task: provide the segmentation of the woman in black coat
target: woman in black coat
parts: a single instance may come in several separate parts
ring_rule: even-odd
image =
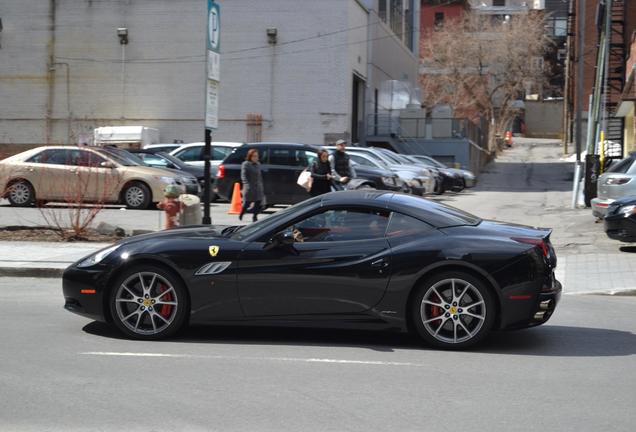
[[[261,203],[264,198],[264,188],[262,175],[259,160],[259,155],[257,149],[250,149],[247,153],[246,159],[241,166],[241,180],[243,188],[243,203],[239,219],[240,221],[248,209],[250,204],[253,203],[253,221],[257,221],[257,216],[261,209]]]
[[[323,149],[318,152],[318,159],[311,165],[311,176],[313,180],[310,192],[311,196],[317,196],[331,191],[331,183],[332,175],[331,166],[329,162],[329,153]]]

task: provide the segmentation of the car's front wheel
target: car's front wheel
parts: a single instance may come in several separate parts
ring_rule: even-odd
[[[122,192],[122,199],[127,208],[132,209],[146,209],[150,204],[152,198],[150,189],[144,184],[140,182],[131,182]]]
[[[23,180],[18,180],[10,185],[8,188],[7,198],[12,206],[25,207],[32,205],[35,201],[35,192],[33,187],[29,181]]]
[[[411,318],[419,336],[428,343],[437,347],[448,349],[462,349],[473,345],[484,339],[491,329],[495,320],[496,309],[493,295],[486,285],[479,279],[467,273],[461,272],[444,272],[431,277],[419,286],[411,306]]]
[[[148,340],[165,338],[173,335],[183,327],[187,319],[189,308],[189,301],[184,287],[180,280],[172,274],[160,268],[153,266],[139,266],[129,270],[119,277],[112,288],[109,301],[111,314],[115,325],[125,334],[131,338]]]

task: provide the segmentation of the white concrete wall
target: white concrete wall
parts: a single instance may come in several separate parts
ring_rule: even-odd
[[[205,0],[21,0],[0,2],[0,14],[4,26],[0,39],[0,144],[39,145],[47,142],[47,125],[51,125],[49,143],[66,143],[70,102],[71,142],[76,143],[80,135],[91,135],[93,128],[106,125],[143,125],[160,129],[160,141],[201,141],[203,137],[205,20]],[[368,81],[367,95],[385,79],[416,79],[417,60],[383,24],[365,28],[366,22],[378,22],[377,15],[369,17],[368,6],[372,14],[378,0],[323,0],[319,2],[291,0],[220,0],[222,21],[221,52],[220,126],[213,139],[239,141],[247,138],[245,120],[247,113],[260,113],[265,120],[261,139],[323,143],[327,138],[350,133],[352,80],[354,71]],[[116,33],[118,27],[128,27],[129,41],[123,52]],[[266,30],[269,26],[278,28],[278,42],[274,48],[268,44]],[[57,66],[50,73],[48,46]],[[47,106],[51,106],[51,120],[47,121]],[[68,63],[70,86],[66,86],[67,67]]]

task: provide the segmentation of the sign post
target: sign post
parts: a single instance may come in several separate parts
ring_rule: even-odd
[[[207,16],[206,77],[205,108],[205,136],[204,159],[204,208],[202,224],[211,224],[210,209],[210,182],[211,178],[210,171],[210,156],[211,150],[212,130],[218,129],[218,113],[220,78],[220,6],[213,0],[208,0]]]

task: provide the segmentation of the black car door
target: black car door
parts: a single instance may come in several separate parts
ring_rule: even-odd
[[[307,157],[304,157],[304,150],[299,150],[291,146],[287,147],[270,147],[269,152],[267,179],[265,181],[266,194],[268,195],[268,202],[273,202],[283,204],[294,204],[308,198],[310,194],[297,184],[297,179],[300,174],[308,165]]]
[[[383,296],[389,280],[390,250],[385,235],[388,218],[388,212],[366,209],[326,209],[282,229],[294,235],[297,241],[292,245],[269,248],[266,239],[249,244],[240,257],[238,281],[240,301],[244,312],[249,317],[355,313],[367,310],[377,304]]]

